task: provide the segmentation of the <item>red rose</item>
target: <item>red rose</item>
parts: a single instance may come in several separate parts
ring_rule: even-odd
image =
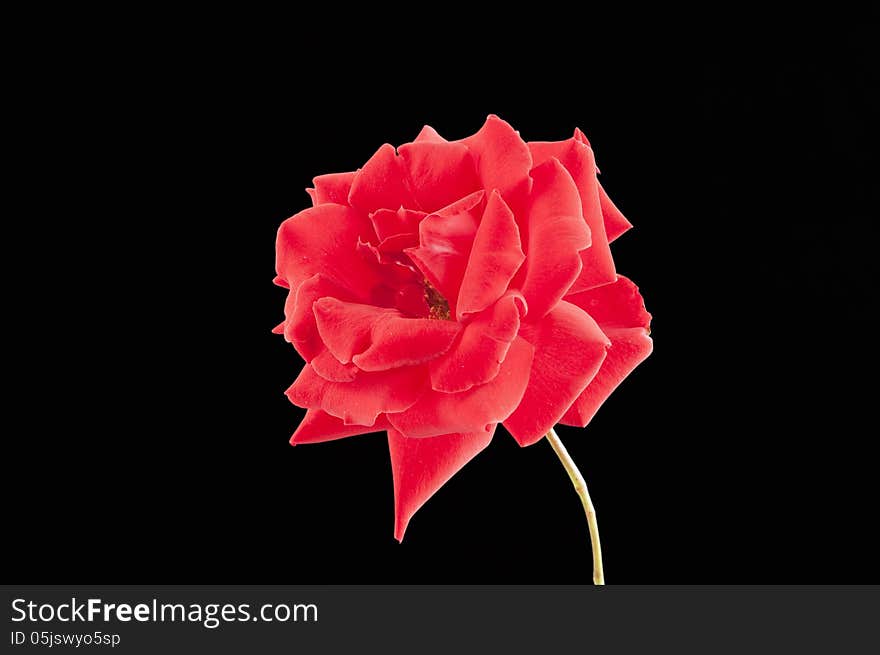
[[[396,537],[400,540],[412,515],[448,479],[488,444],[500,422],[523,447],[539,441],[557,422],[584,427],[616,386],[650,353],[649,318],[635,284],[617,274],[608,244],[631,227],[600,187],[591,145],[579,130],[567,142],[524,142],[508,123],[492,115],[474,136],[450,143],[426,126],[414,141],[397,148],[384,144],[359,171],[318,176],[309,192],[314,205],[282,223],[277,237],[276,282],[290,290],[280,331],[308,363],[286,393],[292,402],[309,410],[290,442],[312,443],[383,430],[388,432],[395,491]]]

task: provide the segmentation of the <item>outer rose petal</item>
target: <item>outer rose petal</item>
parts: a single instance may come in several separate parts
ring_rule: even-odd
[[[582,264],[579,252],[590,245],[589,229],[582,217],[580,198],[576,187],[570,175],[558,160],[552,159],[533,170],[531,174],[534,180],[527,224],[527,256],[521,290],[528,304],[530,321],[538,321],[563,297],[581,272]]]
[[[521,246],[519,230],[512,213],[496,189],[490,195],[475,237],[459,292],[456,310],[459,321],[464,314],[477,313],[488,307],[504,294],[515,274],[525,259]]]
[[[347,205],[351,186],[357,172],[345,172],[343,173],[326,174],[313,178],[314,189],[313,190],[313,202],[316,206],[322,204],[331,203]]]
[[[432,126],[425,125],[414,140],[415,143],[424,142],[430,142],[443,143],[447,142]]]
[[[425,437],[454,432],[477,432],[508,417],[519,403],[525,390],[534,350],[530,344],[517,337],[512,344],[497,376],[489,382],[460,393],[427,392],[411,408],[399,413],[389,413],[388,419],[397,430],[410,437]]]
[[[389,425],[384,416],[380,415],[372,426],[352,425],[345,424],[342,420],[319,409],[311,409],[306,412],[305,417],[297,428],[290,440],[291,445],[325,442],[346,437],[382,431],[388,429]]]
[[[425,212],[433,212],[481,188],[473,159],[465,144],[433,141],[422,141],[401,145],[398,150],[409,177],[410,187],[417,202]]]
[[[400,412],[412,406],[428,387],[427,373],[423,367],[410,367],[378,372],[360,372],[352,382],[336,382],[325,380],[317,374],[311,365],[307,364],[291,387],[287,391],[288,398],[296,405],[310,409],[319,408],[349,424],[372,426],[378,415],[387,412]]]
[[[326,348],[309,362],[316,373],[325,380],[336,382],[350,382],[354,380],[360,370],[353,364],[343,364],[336,359]]]
[[[519,330],[521,316],[524,312],[522,298],[517,294],[511,294],[502,298],[491,308],[474,317],[465,327],[457,344],[448,353],[429,363],[432,389],[452,393],[465,391],[475,386],[490,381],[498,374],[512,342]]]
[[[490,115],[480,130],[475,134],[461,141],[471,150],[477,163],[477,169],[483,188],[489,190],[498,189],[508,202],[528,192],[531,184],[529,172],[533,165],[528,147],[515,130],[506,122],[494,115]]]
[[[613,284],[603,286],[589,291],[567,296],[566,300],[587,311],[602,328],[613,327],[639,327],[647,329],[650,325],[651,315],[647,311],[637,286],[630,279],[619,275],[617,281]]]
[[[536,164],[546,161],[553,157],[557,157],[571,175],[577,187],[581,200],[583,216],[590,229],[591,237],[590,247],[580,252],[583,267],[580,275],[573,285],[570,292],[580,291],[613,282],[616,278],[615,268],[605,231],[605,225],[601,208],[596,165],[592,149],[577,138],[573,138],[562,142],[530,142],[529,146]]]
[[[279,229],[276,245],[276,271],[294,289],[307,278],[319,273],[345,287],[356,282],[358,289],[365,293],[379,282],[378,274],[364,257],[354,255],[359,240],[366,241],[372,237],[373,231],[368,219],[351,208],[335,204],[325,204],[307,209],[284,221]]]
[[[592,315],[609,338],[612,344],[598,373],[564,416],[562,422],[569,425],[585,426],[591,419],[602,404],[614,390],[652,351],[652,341],[648,335],[651,315],[646,311],[643,300],[635,284],[621,275],[616,283],[571,296],[567,299]]]
[[[382,208],[396,210],[402,206],[414,209],[418,209],[407,185],[402,163],[395,153],[394,147],[389,144],[384,144],[357,173],[353,181],[348,200],[351,205],[366,213],[370,213]]]
[[[494,434],[495,425],[488,431],[450,434],[424,438],[410,438],[391,428],[387,431],[392,468],[395,502],[395,523],[394,534],[397,541],[402,541],[406,529],[411,518],[424,503],[458,471],[489,444]]]
[[[504,421],[504,425],[521,446],[531,445],[542,438],[560,419],[597,373],[610,343],[595,321],[582,310],[562,300],[539,324],[524,326],[521,335],[535,346],[535,355],[528,384],[521,402],[515,411]]]
[[[594,378],[573,404],[562,418],[560,422],[566,425],[585,427],[593,417],[599,408],[617,387],[652,351],[653,343],[644,328],[609,328],[605,330],[612,344],[600,369]]]
[[[320,274],[316,274],[299,285],[298,289],[290,291],[285,306],[286,319],[284,333],[286,339],[291,342],[303,358],[308,362],[326,349],[318,331],[313,306],[316,300],[329,296],[348,301],[354,299],[351,292],[343,288]]]
[[[599,190],[600,204],[604,220],[606,232],[609,243],[615,240],[624,233],[633,227],[611,200],[603,188],[599,183]]]

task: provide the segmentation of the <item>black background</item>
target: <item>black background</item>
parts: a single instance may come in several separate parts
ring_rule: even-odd
[[[868,272],[876,248],[877,158],[867,140],[878,109],[874,18],[856,15],[755,29],[752,20],[720,36],[726,17],[704,17],[696,29],[673,18],[611,36],[581,16],[502,29],[498,26],[366,28],[353,38],[323,20],[288,25],[195,22],[134,36],[128,29],[76,46],[43,64],[29,82],[53,102],[35,102],[39,127],[21,130],[35,140],[31,155],[42,180],[32,192],[33,258],[25,273],[40,280],[42,309],[22,326],[38,339],[9,401],[29,398],[26,429],[10,430],[6,462],[7,558],[13,576],[27,582],[540,583],[588,582],[589,547],[582,509],[548,444],[521,449],[503,432],[414,517],[403,545],[394,541],[391,473],[383,434],[291,449],[287,442],[302,413],[282,395],[302,365],[292,348],[269,330],[282,318],[284,291],[273,286],[274,238],[279,222],[309,205],[303,189],[315,174],[356,169],[384,142],[404,143],[427,122],[449,139],[475,132],[490,111],[512,123],[527,140],[563,139],[578,125],[592,141],[607,191],[636,227],[612,246],[619,271],[638,282],[654,317],[655,354],[615,393],[586,430],[562,428],[559,433],[588,480],[600,521],[609,583],[878,583],[875,464],[872,460],[876,279]]]

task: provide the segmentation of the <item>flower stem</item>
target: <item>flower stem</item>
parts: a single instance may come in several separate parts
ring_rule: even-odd
[[[605,585],[600,541],[595,510],[590,497],[585,480],[552,427],[546,437],[567,472],[582,503],[586,514],[589,530],[592,549],[593,567],[593,580],[595,585]]]

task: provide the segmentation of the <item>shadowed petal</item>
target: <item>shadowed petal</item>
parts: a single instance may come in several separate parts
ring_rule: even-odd
[[[416,248],[405,249],[404,251],[429,282],[435,287],[448,302],[451,312],[455,314],[455,306],[482,211],[483,191],[479,191],[427,217],[419,224],[420,245]]]
[[[489,444],[494,434],[495,424],[490,430],[471,433],[456,433],[424,438],[410,438],[393,429],[387,430],[393,478],[395,505],[395,520],[394,537],[401,542],[411,518],[446,482]]]

